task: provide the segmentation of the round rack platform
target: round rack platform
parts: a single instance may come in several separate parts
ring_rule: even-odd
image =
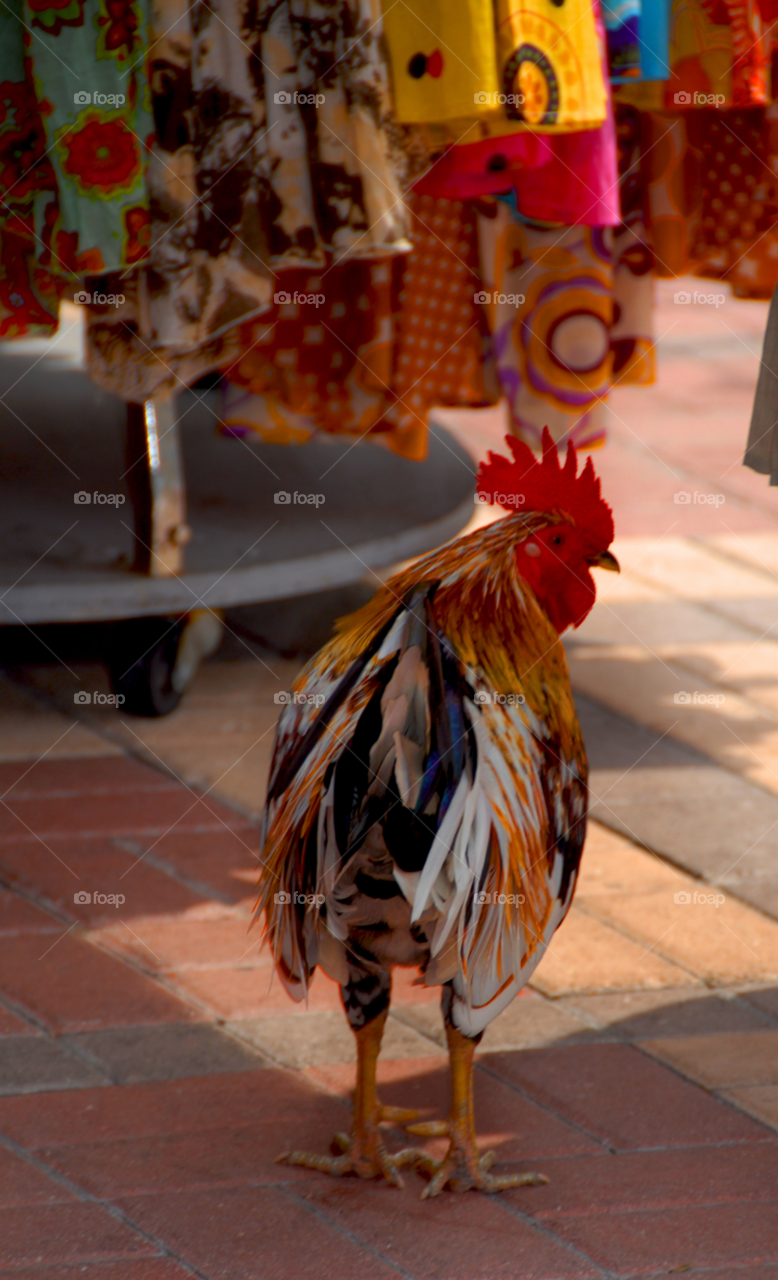
[[[270,601],[351,583],[373,570],[429,550],[457,534],[473,514],[474,463],[453,436],[438,426],[431,430],[429,456],[424,463],[408,461],[370,443],[314,442],[301,446],[273,446],[218,435],[216,413],[218,392],[184,392],[175,400],[176,431],[182,453],[190,541],[185,548],[183,573],[157,577],[136,571],[136,523],[125,473],[127,406],[93,386],[74,361],[10,354],[6,347],[0,371],[0,625],[119,620]]]

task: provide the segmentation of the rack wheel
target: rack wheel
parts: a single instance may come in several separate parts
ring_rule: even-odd
[[[106,660],[114,694],[124,697],[119,710],[136,716],[157,717],[169,714],[179,703],[184,690],[175,687],[173,677],[181,639],[187,620],[186,615],[177,618],[165,617],[148,617],[133,619],[120,624],[114,629],[111,650]]]
[[[122,711],[136,716],[153,717],[167,715],[176,708],[202,660],[217,650],[224,634],[220,611],[199,609],[178,617],[150,617],[134,619],[120,624],[114,629],[112,648],[106,662],[114,693],[123,696]]]

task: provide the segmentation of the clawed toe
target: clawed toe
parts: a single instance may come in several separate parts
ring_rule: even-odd
[[[366,1179],[380,1179],[391,1186],[402,1188],[404,1184],[398,1169],[405,1166],[387,1152],[380,1141],[371,1144],[371,1149],[368,1154],[346,1134],[339,1133],[333,1136],[332,1147],[343,1154],[329,1156],[297,1151],[288,1152],[276,1157],[275,1163],[306,1168],[338,1177],[353,1175]]]
[[[488,1172],[498,1157],[491,1151],[473,1160],[467,1158],[463,1159],[461,1153],[450,1152],[441,1160],[437,1160],[425,1153],[422,1159],[417,1160],[415,1167],[430,1178],[421,1195],[421,1199],[432,1198],[440,1194],[447,1185],[455,1192],[475,1190],[490,1194],[522,1186],[543,1185],[549,1181],[546,1175],[538,1173],[510,1174],[494,1176]]]
[[[545,1175],[537,1173],[513,1174],[492,1176],[479,1160],[474,1172],[450,1161],[437,1162],[437,1167],[428,1184],[421,1193],[421,1199],[436,1197],[448,1184],[455,1193],[474,1190],[489,1194],[493,1194],[517,1187],[547,1184],[549,1180]]]
[[[450,1133],[450,1122],[447,1120],[433,1120],[410,1124],[405,1124],[406,1131],[416,1136],[429,1137],[448,1136]]]
[[[474,1160],[462,1159],[461,1153],[449,1154],[440,1161],[419,1148],[407,1148],[390,1155],[380,1143],[374,1144],[369,1156],[355,1146],[353,1139],[342,1132],[333,1137],[332,1147],[342,1154],[329,1156],[299,1151],[287,1152],[277,1157],[275,1163],[306,1168],[338,1177],[352,1175],[367,1179],[382,1179],[387,1185],[403,1188],[400,1169],[413,1168],[430,1179],[421,1194],[422,1199],[436,1197],[448,1186],[456,1193],[474,1189],[491,1195],[515,1187],[547,1184],[549,1179],[541,1173],[510,1174],[494,1176],[488,1172],[496,1160],[496,1153],[491,1151]]]
[[[438,1160],[425,1152],[416,1152],[413,1160],[413,1149],[400,1154],[408,1157],[403,1167],[411,1165],[430,1179],[420,1198],[430,1198],[438,1195],[449,1184],[454,1191],[477,1190],[490,1194],[520,1186],[540,1185],[548,1183],[546,1175],[533,1173],[492,1176],[489,1171],[498,1158],[494,1151],[489,1151],[479,1157],[475,1149],[456,1147],[452,1145],[444,1159]],[[425,1137],[451,1136],[452,1132],[451,1120],[434,1120],[404,1125],[406,1131],[416,1136]]]
[[[308,1152],[292,1151],[281,1154],[275,1158],[275,1163],[308,1168],[336,1176],[341,1176],[348,1171],[350,1159],[347,1155],[335,1156],[327,1156]]]
[[[550,1179],[544,1174],[531,1172],[522,1174],[513,1174],[493,1176],[485,1172],[480,1182],[476,1184],[476,1189],[492,1194],[500,1191],[523,1186],[536,1186],[548,1184]]]
[[[379,1123],[383,1122],[406,1126],[409,1122],[417,1120],[419,1115],[419,1111],[393,1106],[383,1105],[379,1105],[377,1118]]]

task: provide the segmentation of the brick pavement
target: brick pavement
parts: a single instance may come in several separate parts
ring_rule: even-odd
[[[267,966],[247,932],[251,895],[244,872],[255,872],[256,830],[216,800],[197,801],[185,786],[120,755],[4,764],[0,773],[7,829],[0,839],[0,993],[6,1016],[0,1048],[0,1267],[23,1274],[121,1276],[123,1280],[193,1274],[217,1277],[382,1276],[446,1277],[647,1275],[679,1268],[737,1267],[740,1276],[767,1276],[777,1253],[778,1144],[773,1133],[723,1096],[771,1077],[778,1034],[778,1009],[756,991],[716,992],[683,974],[678,985],[640,995],[544,997],[537,990],[522,996],[478,1062],[478,1129],[507,1168],[541,1167],[551,1183],[488,1200],[473,1196],[420,1204],[421,1181],[411,1173],[404,1191],[328,1181],[302,1170],[279,1170],[272,1158],[289,1144],[326,1148],[332,1132],[345,1126],[353,1071],[336,1036],[323,1038],[321,1061],[297,1070],[280,1067],[295,1022],[303,1029],[310,1014],[277,1015]],[[446,1068],[433,1006],[401,1002],[398,1035],[382,1069],[383,1099],[438,1116],[446,1107]],[[731,1072],[698,1087],[687,1055],[719,1037],[729,1044]],[[51,847],[49,861],[25,860],[13,817],[35,801],[42,818],[39,834],[26,833],[27,851]],[[311,1007],[342,1025],[331,984],[320,978]],[[125,895],[120,906],[73,903],[78,892]],[[742,1079],[737,1037],[750,1036],[752,1078]],[[151,866],[126,847],[137,842],[162,851]],[[172,823],[178,840],[172,857],[165,856]],[[195,889],[186,857],[190,842],[197,873]],[[512,1036],[533,1043],[539,1048],[510,1048]]]
[[[686,1273],[726,1280],[774,1280],[778,1275],[778,918],[772,824],[778,815],[773,740],[778,670],[768,634],[778,594],[778,494],[736,464],[744,435],[764,307],[731,303],[717,315],[686,308],[680,322],[662,285],[660,381],[656,389],[615,393],[611,444],[596,460],[616,509],[625,569],[568,650],[594,765],[595,811],[577,903],[527,991],[488,1029],[475,1072],[479,1133],[507,1169],[544,1171],[551,1182],[489,1198],[470,1195],[420,1203],[421,1178],[409,1173],[403,1192],[274,1166],[274,1155],[294,1145],[326,1151],[330,1135],[347,1126],[354,1052],[332,983],[318,975],[308,1011],[289,1004],[249,926],[256,869],[256,815],[275,714],[272,694],[296,668],[242,634],[202,669],[179,712],[158,724],[132,721],[103,710],[74,717],[71,675],[52,665],[28,665],[0,682],[0,1273],[124,1280],[380,1276],[550,1279]],[[447,1083],[437,996],[400,980],[378,1075],[384,1102],[417,1107],[426,1119],[446,1113]],[[678,717],[674,688],[723,691],[723,706]],[[727,493],[723,509],[673,504],[677,484]],[[469,439],[480,450],[497,442],[497,416],[468,420]],[[105,676],[93,663],[69,661],[76,678],[100,689]],[[725,901],[717,907],[674,901],[715,887]],[[402,1132],[387,1130],[389,1147],[404,1145]]]

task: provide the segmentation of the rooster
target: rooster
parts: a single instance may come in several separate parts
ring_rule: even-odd
[[[293,1000],[304,1001],[316,966],[339,984],[343,1007],[357,1042],[357,1075],[352,1134],[335,1136],[337,1156],[290,1152],[278,1160],[339,1175],[351,1173],[401,1186],[400,1168],[416,1167],[429,1178],[422,1196],[472,1188],[490,1192],[547,1179],[538,1174],[491,1175],[494,1153],[478,1155],[473,1102],[473,1053],[485,1029],[526,984],[571,905],[585,833],[587,802],[587,763],[559,635],[583,622],[596,600],[591,567],[620,571],[610,548],[614,523],[589,458],[580,475],[572,443],[563,467],[547,430],[540,462],[519,440],[506,438],[512,458],[490,455],[476,479],[480,499],[506,507],[507,516],[428,554],[389,580],[364,608],[339,623],[336,636],[305,667],[279,720],[261,836],[260,912],[280,978]],[[378,1105],[376,1067],[396,966],[417,969],[420,984],[439,985],[453,1081],[450,1120],[411,1125],[414,1114]],[[386,1151],[379,1125],[388,1118],[417,1134],[448,1133],[449,1148],[440,1162],[423,1150]]]

